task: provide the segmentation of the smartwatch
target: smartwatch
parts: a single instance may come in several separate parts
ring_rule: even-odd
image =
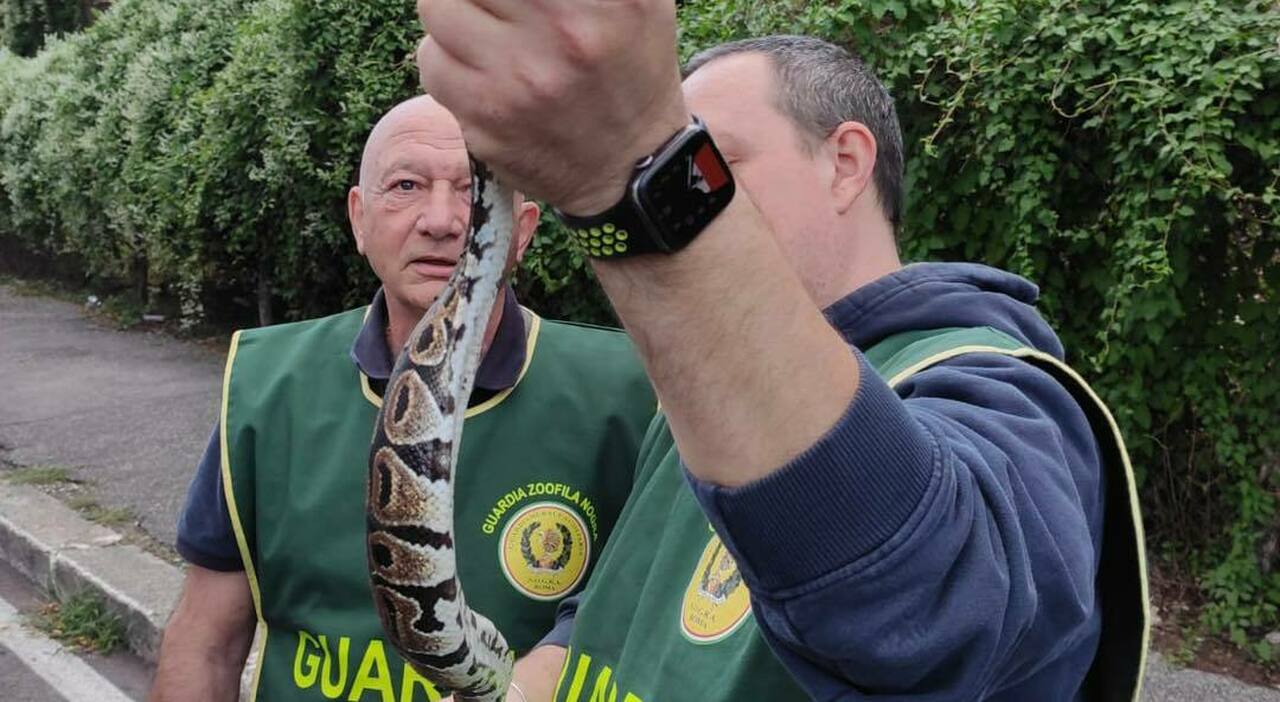
[[[641,254],[677,252],[691,242],[734,199],[735,185],[732,174],[702,121],[695,116],[693,122],[682,129],[654,153],[638,162],[623,197],[616,205],[597,215],[581,217],[554,210],[556,216],[570,231],[571,235],[585,255],[600,259],[614,259]]]

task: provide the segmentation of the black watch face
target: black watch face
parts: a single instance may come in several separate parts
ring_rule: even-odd
[[[637,184],[637,195],[644,210],[659,231],[665,246],[669,251],[679,250],[695,237],[731,202],[735,191],[734,182],[727,165],[709,137],[702,131],[696,131],[662,155],[662,161],[644,173]]]

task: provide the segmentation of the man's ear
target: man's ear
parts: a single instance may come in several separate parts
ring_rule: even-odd
[[[835,200],[837,213],[844,214],[867,191],[872,181],[877,155],[877,146],[874,134],[862,123],[849,121],[839,124],[824,142],[824,150],[833,160],[834,169],[832,184],[832,194]]]
[[[541,209],[535,202],[526,200],[519,205],[513,235],[513,244],[514,252],[513,267],[521,261],[532,241],[540,221]]]
[[[347,200],[348,218],[358,251],[361,255],[365,255],[365,246],[364,233],[361,228],[363,213],[363,201],[361,189],[358,185],[349,189]]]

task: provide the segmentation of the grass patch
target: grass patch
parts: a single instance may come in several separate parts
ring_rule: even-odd
[[[131,292],[120,292],[102,291],[92,295],[99,300],[93,307],[87,304],[93,288],[50,279],[36,278],[20,278],[12,275],[0,274],[0,285],[5,285],[15,294],[25,297],[41,297],[54,299],[75,304],[85,311],[102,319],[118,329],[131,329],[141,324],[144,307]]]
[[[1179,632],[1180,636],[1179,643],[1175,649],[1166,653],[1166,657],[1174,664],[1180,667],[1189,667],[1196,659],[1204,643],[1204,635],[1198,628],[1188,627],[1182,627]]]
[[[132,294],[123,294],[106,296],[99,311],[116,327],[120,329],[130,329],[142,325],[142,316],[145,311],[144,307]]]
[[[126,507],[104,507],[91,495],[82,494],[70,497],[67,501],[67,505],[78,512],[87,519],[104,526],[118,526],[135,523],[137,518],[134,512]]]
[[[67,499],[67,505],[73,509],[80,512],[86,512],[96,509],[101,509],[97,501],[92,495],[85,494],[74,495]]]
[[[49,297],[67,302],[84,303],[84,294],[67,285],[48,280],[21,278],[12,275],[0,274],[0,284],[9,287],[14,294],[25,297]]]
[[[50,603],[35,618],[34,625],[54,639],[81,649],[104,654],[108,654],[120,647],[125,641],[125,626],[119,618],[108,611],[101,598],[88,594],[78,594],[61,603]]]
[[[30,467],[20,468],[5,472],[5,479],[14,484],[29,485],[49,485],[68,482],[72,482],[69,470],[61,467],[47,466],[34,466]]]
[[[128,508],[105,508],[100,506],[95,509],[89,510],[85,516],[90,520],[105,526],[120,526],[136,522],[136,516],[133,511]]]

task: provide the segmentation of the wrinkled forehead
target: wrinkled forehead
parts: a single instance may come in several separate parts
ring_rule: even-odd
[[[469,163],[465,144],[461,137],[445,139],[435,138],[432,134],[417,130],[411,130],[390,136],[378,156],[378,161],[384,170],[399,167],[428,165],[438,169],[452,169],[469,171]]]
[[[462,133],[456,122],[446,113],[406,115],[386,125],[373,147],[372,159],[379,175],[405,170],[446,178],[461,178],[469,175],[469,163]]]

